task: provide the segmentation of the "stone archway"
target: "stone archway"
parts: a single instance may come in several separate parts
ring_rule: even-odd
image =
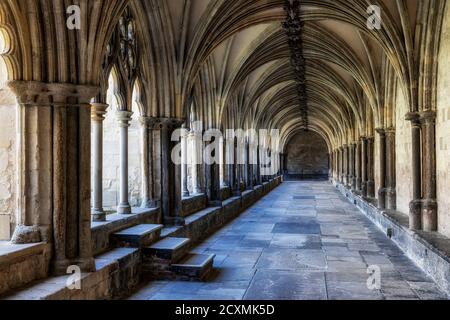
[[[327,145],[324,139],[318,134],[314,132],[309,131],[307,132],[300,132],[293,137],[287,145],[286,150],[286,178],[299,180],[306,179],[328,179],[329,168],[328,153]]]

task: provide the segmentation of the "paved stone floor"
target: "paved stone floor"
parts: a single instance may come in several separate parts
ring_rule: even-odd
[[[281,186],[196,248],[195,252],[216,253],[215,270],[207,282],[175,282],[155,281],[144,286],[130,299],[143,300],[238,300],[244,299],[259,300],[275,299],[279,300],[370,299],[443,299],[447,298],[427,276],[411,261],[377,228],[330,184],[326,182],[286,182]],[[381,290],[369,290],[367,283],[369,266],[379,266],[381,273]]]

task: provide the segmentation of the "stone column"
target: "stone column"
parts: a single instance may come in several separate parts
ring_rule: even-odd
[[[335,151],[334,149],[331,153],[331,162],[330,164],[331,168],[331,172],[330,179],[333,183],[335,179]]]
[[[188,182],[188,156],[187,139],[189,130],[187,128],[186,130],[186,126],[185,122],[182,126],[181,141],[181,153],[182,161],[181,168],[182,190],[182,197],[189,197]]]
[[[225,140],[223,136],[221,136],[219,141],[220,161],[220,170],[221,174],[220,183],[220,189],[225,188],[228,186],[226,170],[226,164],[225,166],[226,161],[225,156],[226,158],[226,149]]]
[[[366,137],[362,137],[362,143],[361,162],[362,182],[362,196],[367,198],[368,194],[367,184],[368,180],[368,171],[367,164],[368,160],[367,155],[368,146],[368,142]]]
[[[367,196],[370,198],[375,198],[375,191],[374,170],[374,137],[369,137],[367,140]]]
[[[256,148],[257,166],[256,165],[257,177],[257,185],[261,185],[262,184],[261,169],[261,157],[260,146],[258,143],[258,146]]]
[[[243,149],[244,147],[243,154],[244,158],[243,171],[244,189],[247,190],[249,189],[250,185],[250,179],[249,175],[250,171],[249,154],[249,145],[246,137],[244,142]]]
[[[91,212],[92,216],[92,220],[96,222],[101,221],[106,221],[106,214],[103,209],[103,122],[109,105],[100,103],[91,103],[91,116],[92,138],[93,144],[92,149],[93,161],[92,168],[93,172],[92,201],[92,207]]]
[[[153,196],[153,169],[151,157],[152,157],[153,147],[152,149],[153,141],[151,131],[154,125],[152,118],[146,117],[140,117],[139,119],[141,139],[140,138],[141,160],[141,178],[142,182],[141,191],[141,196],[142,200],[141,207],[144,208],[152,208],[156,206],[156,202]]]
[[[397,210],[396,199],[396,174],[395,167],[396,169],[395,156],[395,128],[387,128],[386,131],[386,158],[385,156],[386,162],[386,205],[387,209],[392,210]]]
[[[354,192],[356,189],[356,168],[355,164],[356,152],[356,144],[354,143],[353,142],[350,146],[350,151],[351,157],[350,161],[351,181],[351,188]]]
[[[251,190],[253,190],[254,186],[254,161],[255,163],[254,156],[254,146],[252,141],[249,141],[248,148],[248,171],[249,169],[248,178],[248,188]]]
[[[241,196],[242,192],[241,191],[241,179],[240,160],[241,152],[237,149],[239,149],[239,144],[237,140],[237,138],[235,142],[234,156],[234,160],[235,166],[234,164],[235,176],[234,195],[239,196]]]
[[[380,175],[380,183],[379,181],[380,186],[378,192],[378,208],[382,210],[386,209],[386,134],[384,128],[379,128],[376,130],[379,135],[380,141],[379,159]]]
[[[410,229],[415,230],[421,230],[422,228],[421,206],[422,186],[422,181],[421,176],[422,172],[421,163],[421,129],[420,118],[418,113],[410,113],[406,115],[406,120],[411,121],[412,139],[412,146],[411,150],[412,154],[412,170],[413,198],[410,204],[410,211],[409,215],[410,225]]]
[[[12,243],[30,243],[42,241],[53,244],[51,270],[56,275],[65,275],[70,264],[79,266],[84,273],[96,270],[92,253],[90,201],[91,195],[90,181],[91,163],[91,140],[89,135],[91,128],[91,108],[90,101],[98,92],[98,87],[68,84],[15,81],[8,84],[17,97],[19,105],[19,122],[20,142],[19,159],[20,163],[18,222],[17,228],[12,239]]]
[[[180,119],[164,118],[158,118],[155,124],[159,127],[160,135],[161,172],[161,207],[163,219],[163,223],[167,225],[184,225],[184,219],[180,216],[182,195],[181,194],[181,164],[175,163],[172,160],[172,152],[175,147],[181,141],[172,141],[172,134],[176,129],[180,128],[184,121]]]
[[[120,214],[131,214],[132,211],[129,202],[128,177],[128,129],[130,125],[131,118],[133,113],[128,111],[117,111],[116,115],[120,129],[120,174],[119,197],[120,195],[119,204],[116,211]]]
[[[356,157],[355,161],[356,171],[356,190],[359,194],[362,190],[362,141],[361,139],[357,142],[356,149]]]
[[[344,178],[345,186],[348,186],[350,183],[349,158],[350,158],[349,149],[349,145],[345,144],[344,147]]]
[[[232,191],[234,187],[234,180],[235,182],[234,175],[235,171],[234,166],[234,138],[232,134],[230,136],[229,132],[226,132],[226,149],[225,156],[226,162],[225,162],[227,170],[227,178],[228,186]]]
[[[190,135],[192,146],[193,153],[192,156],[193,160],[192,169],[192,174],[193,194],[199,194],[203,193],[201,183],[200,176],[201,172],[202,154],[202,137],[201,128],[192,128]]]
[[[343,184],[345,183],[345,178],[344,180],[345,174],[345,161],[344,152],[344,148],[345,147],[341,146],[339,151],[340,153],[340,183]]]
[[[423,141],[422,139],[423,179],[423,189],[422,212],[423,230],[429,232],[438,231],[438,216],[437,212],[438,208],[436,197],[436,156],[435,125],[436,113],[433,111],[425,111],[420,114],[421,118]]]
[[[341,167],[342,163],[341,158],[341,148],[339,147],[336,151],[337,157],[336,162],[337,160],[337,182],[340,183],[341,183],[341,172],[342,168]]]

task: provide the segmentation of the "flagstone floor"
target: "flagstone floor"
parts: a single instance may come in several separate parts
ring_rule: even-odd
[[[235,220],[195,248],[194,252],[216,253],[214,272],[206,282],[179,282],[157,281],[146,284],[129,299],[138,300],[292,300],[405,299],[448,299],[427,276],[373,224],[338,192],[332,185],[326,182],[308,182],[286,182],[252,207]],[[369,273],[378,270],[380,277],[373,276]],[[376,279],[381,279],[379,287]]]

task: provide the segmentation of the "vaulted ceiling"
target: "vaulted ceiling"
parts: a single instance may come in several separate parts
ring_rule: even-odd
[[[113,6],[103,2],[113,17],[99,19],[107,38],[113,33],[107,22],[116,24],[124,6],[128,5],[135,20],[139,50],[139,70],[136,76],[141,88],[141,102],[144,116],[189,118],[195,120],[203,120],[207,126],[225,128],[252,128],[280,129],[284,143],[301,130],[301,117],[287,36],[282,28],[282,22],[287,18],[284,9],[285,0],[123,0]],[[380,126],[393,126],[395,109],[392,97],[394,86],[400,85],[411,111],[433,108],[434,91],[430,75],[437,69],[433,58],[437,55],[444,0],[301,0],[301,19],[306,22],[303,36],[310,129],[324,137],[330,148],[365,135],[373,135],[374,129]],[[382,20],[380,30],[368,28],[367,22],[371,14],[368,9],[372,4],[380,7]],[[83,75],[79,80],[93,84],[106,81],[108,77]],[[96,53],[87,47],[88,57],[94,55],[91,62],[79,65],[85,67],[98,66]],[[19,11],[13,0],[0,0],[2,5],[11,11]],[[84,0],[86,7],[98,12],[99,2]],[[48,67],[46,81],[53,81],[58,73]],[[131,91],[134,80],[128,83],[124,80],[122,91]],[[8,18],[0,16],[0,26],[10,25]],[[101,39],[97,46],[105,52],[107,43]],[[58,45],[54,40],[47,48]],[[70,73],[63,78],[70,80]]]

